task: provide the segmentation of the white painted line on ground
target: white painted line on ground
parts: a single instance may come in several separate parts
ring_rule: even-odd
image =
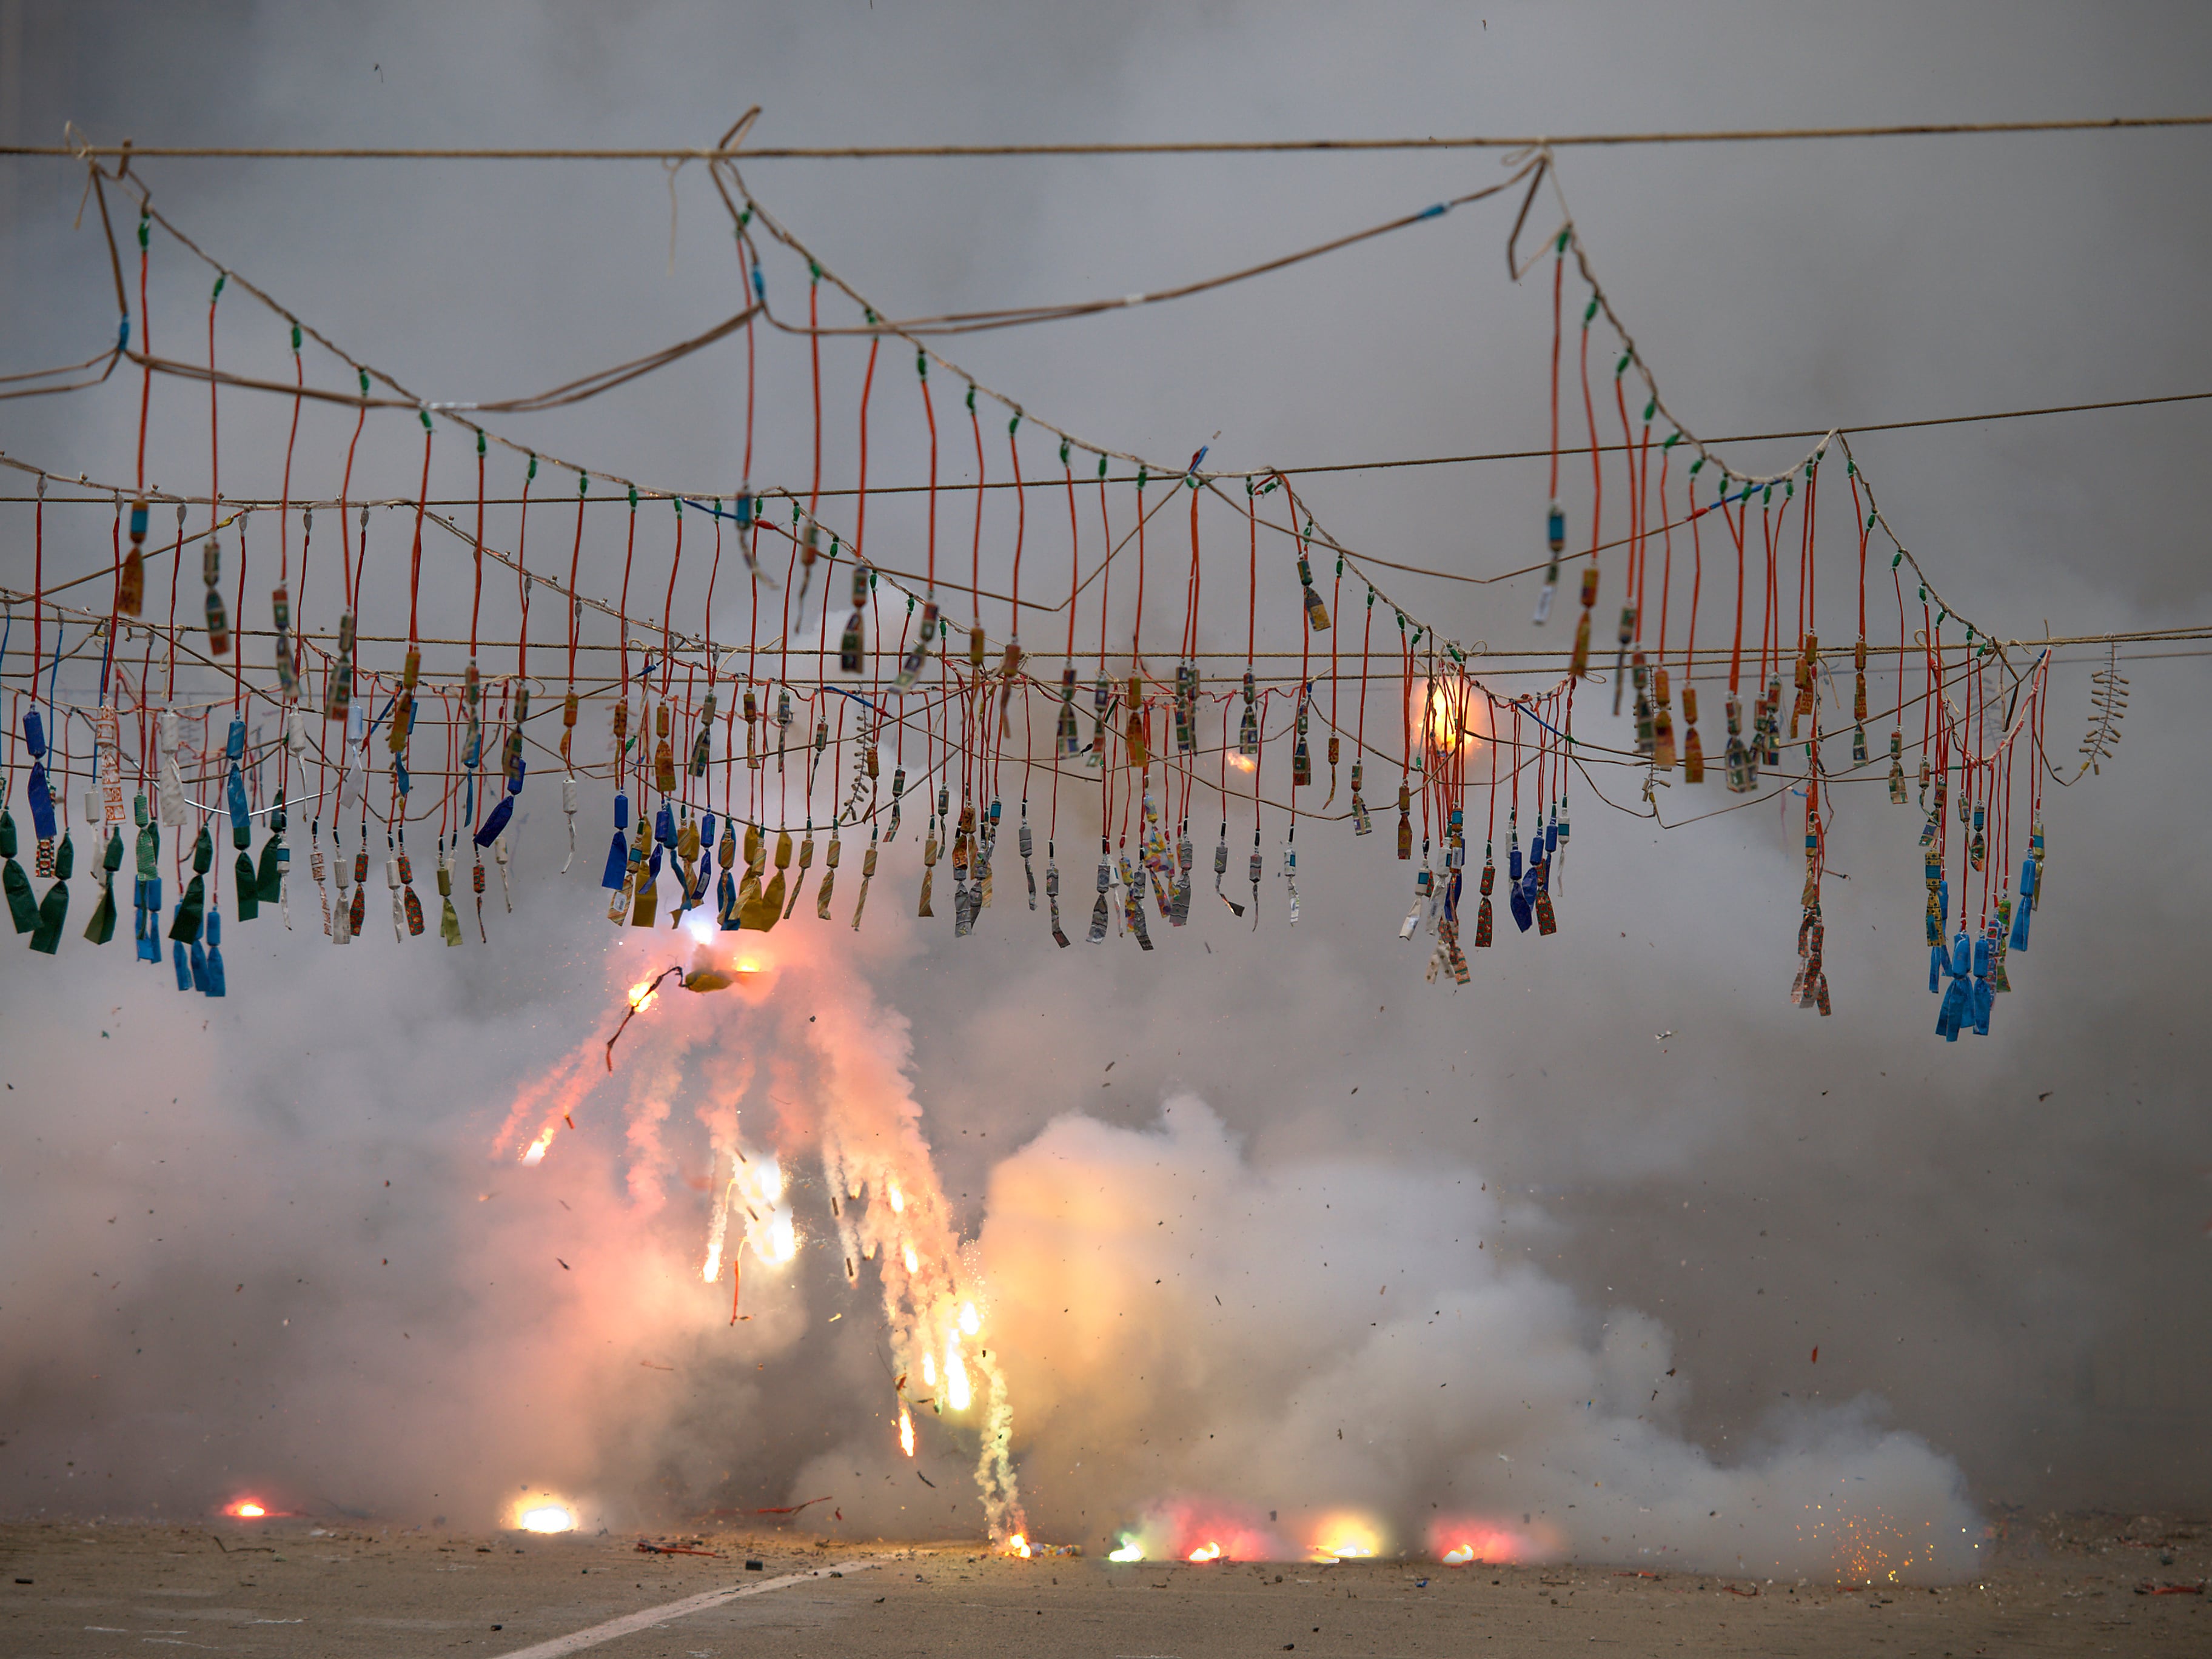
[[[852,1575],[877,1565],[872,1560],[848,1561],[804,1573],[705,1593],[633,1613],[602,1624],[499,1656],[499,1659],[555,1659],[693,1613],[708,1610],[735,1600],[801,1584],[819,1583],[836,1574]]]

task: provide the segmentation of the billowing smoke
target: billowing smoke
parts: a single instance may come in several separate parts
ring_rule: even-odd
[[[1955,1577],[1975,1559],[1980,1530],[1956,1468],[1914,1436],[1883,1429],[1871,1404],[1775,1417],[1753,1441],[1717,1455],[1682,1437],[1678,1421],[1691,1388],[1663,1325],[1629,1308],[1595,1309],[1521,1259],[1516,1239],[1544,1222],[1494,1197],[1474,1168],[1332,1158],[1255,1168],[1206,1104],[1187,1093],[1169,1099],[1156,1128],[1132,1129],[1063,1116],[994,1172],[981,1242],[1028,1455],[1027,1490],[1038,1526],[1178,1559],[1213,1547],[1243,1557],[1424,1551],[1492,1560],[1577,1557],[1788,1575]]]

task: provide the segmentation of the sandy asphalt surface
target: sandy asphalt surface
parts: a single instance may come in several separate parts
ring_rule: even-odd
[[[1691,1574],[1641,1576],[1595,1566],[1453,1569],[1382,1561],[1334,1565],[1112,1564],[1092,1559],[1000,1559],[960,1543],[923,1547],[823,1543],[790,1535],[670,1534],[659,1538],[720,1555],[646,1554],[634,1536],[456,1535],[295,1519],[176,1525],[32,1522],[0,1525],[0,1653],[18,1659],[191,1651],[359,1659],[445,1654],[659,1659],[1003,1654],[1091,1659],[1237,1655],[1442,1656],[1589,1650],[1769,1656],[1884,1653],[1950,1659],[2051,1652],[2212,1656],[2212,1609],[2204,1593],[2141,1594],[2152,1586],[2201,1586],[2212,1566],[2212,1520],[2072,1514],[2000,1524],[1987,1571],[1973,1583],[1936,1589],[1765,1583]],[[608,1635],[593,1628],[629,1615],[638,1626]],[[711,1602],[664,1618],[672,1602]]]

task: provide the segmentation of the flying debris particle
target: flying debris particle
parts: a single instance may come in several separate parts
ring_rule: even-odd
[[[573,1271],[565,1261],[556,1256],[556,1262],[565,1270]]]
[[[1811,1350],[1810,1363],[1817,1364],[1820,1349],[1816,1344]]]
[[[924,1485],[934,1489],[934,1483],[929,1480],[926,1475],[916,1470],[917,1479],[921,1480]]]
[[[2039,1102],[2047,1100],[2052,1091],[2045,1091],[2039,1094],[2037,1097]]]
[[[826,1496],[805,1501],[799,1504],[787,1507],[768,1507],[757,1509],[754,1513],[757,1515],[790,1515],[798,1513],[806,1508],[817,1504],[833,1501],[832,1497]]]

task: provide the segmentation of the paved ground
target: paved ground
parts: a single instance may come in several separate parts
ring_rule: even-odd
[[[2139,1595],[2142,1585],[2201,1585],[2212,1564],[2212,1524],[2166,1516],[2067,1516],[2001,1525],[1990,1569],[1978,1583],[1938,1589],[1863,1591],[1675,1575],[1646,1578],[1597,1568],[1448,1569],[1377,1562],[1327,1566],[1119,1565],[1063,1557],[1020,1562],[985,1556],[971,1546],[817,1546],[793,1537],[686,1536],[720,1557],[642,1554],[634,1537],[453,1537],[381,1527],[327,1528],[301,1520],[189,1526],[28,1523],[0,1526],[0,1652],[11,1659],[72,1659],[186,1650],[284,1659],[588,1654],[598,1659],[805,1659],[808,1656],[1029,1655],[1042,1659],[1224,1656],[1500,1656],[1607,1648],[1654,1654],[2009,1656],[2033,1653],[2212,1656],[2212,1610],[2204,1594]],[[733,1591],[749,1593],[600,1640],[568,1640],[605,1623]]]

